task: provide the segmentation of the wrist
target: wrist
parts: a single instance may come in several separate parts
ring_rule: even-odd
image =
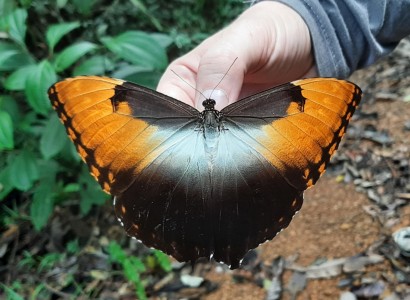
[[[240,16],[237,21],[244,23],[242,28],[248,27],[248,31],[255,34],[255,42],[247,52],[256,57],[247,60],[255,63],[249,67],[249,75],[254,71],[260,73],[261,68],[265,68],[267,73],[280,74],[283,76],[282,81],[290,81],[298,78],[303,77],[307,74],[311,75],[315,68],[310,33],[307,25],[303,19],[295,10],[284,4],[274,1],[262,1],[251,7]],[[268,77],[273,74],[266,74]]]

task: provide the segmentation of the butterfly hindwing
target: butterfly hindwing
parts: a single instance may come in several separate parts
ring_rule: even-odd
[[[142,240],[146,245],[160,249],[180,260],[190,260],[194,261],[200,257],[210,257],[236,268],[247,251],[272,238],[282,229],[288,225],[296,211],[300,210],[303,200],[302,191],[298,191],[288,184],[280,174],[258,153],[239,138],[233,135],[230,130],[223,130],[212,158],[204,146],[204,137],[201,131],[195,131],[184,140],[176,143],[158,156],[154,163],[144,169],[127,191],[116,197],[115,204],[116,212],[128,233]]]

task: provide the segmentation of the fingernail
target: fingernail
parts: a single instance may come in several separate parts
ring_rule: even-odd
[[[201,111],[204,110],[202,103],[205,99],[203,99],[203,96],[205,96],[208,99],[212,99],[216,101],[215,109],[220,110],[227,106],[229,104],[229,100],[225,92],[221,90],[206,90],[202,93],[203,95],[200,95],[200,100],[196,102],[196,108]]]

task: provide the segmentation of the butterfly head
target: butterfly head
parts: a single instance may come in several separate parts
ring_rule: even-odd
[[[203,101],[202,104],[204,107],[206,111],[213,110],[215,110],[215,107],[216,101],[212,99],[207,99]]]

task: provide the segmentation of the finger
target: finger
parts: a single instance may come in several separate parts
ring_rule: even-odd
[[[223,45],[211,49],[204,54],[199,62],[197,80],[196,84],[197,92],[195,96],[195,107],[201,111],[204,98],[211,98],[216,101],[216,109],[220,110],[229,104],[237,100],[242,87],[246,67],[239,53],[230,49],[233,44],[226,44],[225,47]]]
[[[157,91],[193,106],[194,106],[195,89],[191,87],[197,85],[195,84],[196,78],[196,68],[191,66],[195,61],[189,53],[171,63],[166,70],[162,76],[159,82],[157,87]]]

